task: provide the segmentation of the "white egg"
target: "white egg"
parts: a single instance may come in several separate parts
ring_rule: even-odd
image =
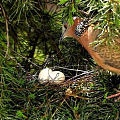
[[[59,84],[65,81],[65,76],[62,72],[58,71],[53,71],[50,73],[49,80],[50,83]]]
[[[40,83],[43,84],[49,82],[49,77],[52,72],[52,70],[48,68],[46,68],[42,70],[41,71],[39,74],[38,78]]]

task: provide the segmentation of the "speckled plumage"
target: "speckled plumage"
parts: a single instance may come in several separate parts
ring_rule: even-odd
[[[76,26],[75,31],[75,35],[79,36],[80,37],[85,31],[88,27],[89,25],[89,19],[84,19]]]
[[[93,50],[98,53],[99,56],[104,60],[104,64],[108,65],[117,69],[120,69],[120,47],[119,49],[120,44],[118,44],[115,40],[114,45],[115,46],[109,45],[105,44],[107,43],[102,43],[96,47],[93,47]],[[117,49],[115,47],[116,45]]]

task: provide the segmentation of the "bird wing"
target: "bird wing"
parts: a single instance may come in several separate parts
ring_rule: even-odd
[[[108,65],[115,68],[120,69],[120,44],[116,41],[115,40],[114,45],[107,45],[107,43],[103,43],[97,46],[98,47],[93,47],[93,50],[98,53],[99,56],[104,60],[104,64]]]

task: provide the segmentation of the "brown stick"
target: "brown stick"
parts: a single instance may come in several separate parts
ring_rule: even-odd
[[[8,22],[7,16],[3,7],[1,3],[0,2],[0,7],[2,11],[4,18],[5,18],[6,30],[7,43],[7,48],[5,57],[6,55],[7,57],[9,50],[10,43],[9,40],[9,35]]]

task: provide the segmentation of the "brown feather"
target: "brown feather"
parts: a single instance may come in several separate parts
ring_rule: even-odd
[[[100,32],[100,30],[94,30],[94,27],[93,26],[89,26],[87,30],[83,33],[81,37],[76,36],[74,33],[76,26],[80,23],[81,19],[80,18],[76,18],[74,21],[74,24],[70,27],[68,27],[64,34],[64,38],[67,37],[72,37],[76,39],[88,52],[96,62],[98,65],[107,70],[114,72],[118,74],[120,74],[120,49],[115,50],[115,48],[111,45],[107,45],[106,43],[98,45],[99,46],[94,46],[96,47],[89,45],[97,39],[97,36]],[[115,39],[114,44],[115,46],[119,48],[120,44],[120,39]]]

